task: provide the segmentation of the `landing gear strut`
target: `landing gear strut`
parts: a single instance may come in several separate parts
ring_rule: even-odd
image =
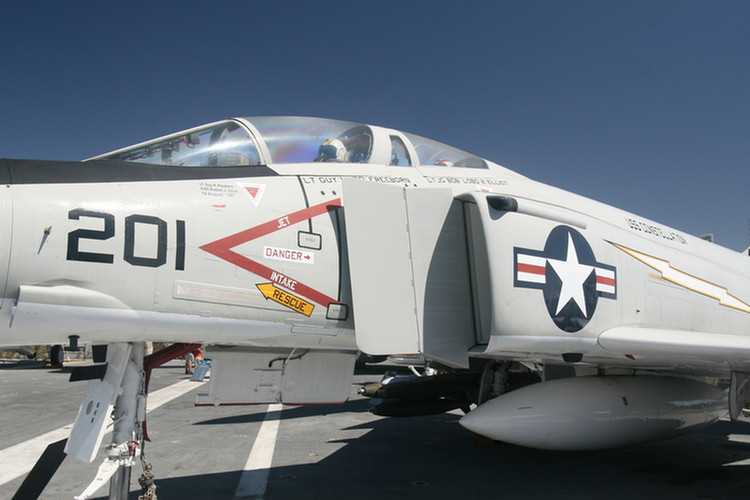
[[[145,342],[109,344],[99,359],[96,354],[98,346],[94,346],[96,366],[73,368],[70,381],[90,380],[69,439],[51,444],[41,457],[13,498],[26,500],[38,498],[67,454],[85,462],[92,462],[98,453],[105,431],[112,424],[112,440],[106,451],[106,457],[100,466],[94,479],[75,500],[82,500],[89,498],[109,481],[110,485],[109,500],[127,500],[130,487],[132,467],[139,459],[143,468],[143,473],[138,480],[143,491],[138,500],[156,500],[154,476],[143,452],[144,442],[149,440],[146,429],[146,398],[151,370],[172,359],[198,348],[200,344],[173,344],[158,352],[144,357]]]
[[[156,499],[150,464],[146,463],[143,454],[144,437],[143,428],[146,412],[146,374],[143,370],[145,343],[130,343],[129,356],[125,365],[119,392],[112,413],[114,420],[111,444],[107,448],[107,456],[100,466],[96,476],[92,482],[75,500],[83,500],[89,498],[109,479],[109,500],[127,500],[130,488],[132,467],[139,458],[143,464],[146,487],[142,499]]]

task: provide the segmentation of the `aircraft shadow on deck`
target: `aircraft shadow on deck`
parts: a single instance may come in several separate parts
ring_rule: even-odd
[[[750,432],[750,424],[720,422],[702,432],[658,443],[613,450],[589,452],[560,452],[536,450],[479,439],[458,424],[458,414],[444,414],[424,417],[375,419],[343,430],[367,430],[361,437],[334,441],[343,447],[315,463],[276,467],[270,470],[265,500],[323,498],[331,500],[401,498],[434,500],[479,497],[567,499],[590,498],[630,499],[644,496],[663,499],[704,498],[723,499],[746,499],[750,469],[750,443],[729,441],[728,435]],[[157,480],[159,499],[178,499],[231,498],[242,471],[217,474],[175,477]],[[325,414],[366,411],[367,400],[357,400],[343,405],[330,407],[312,406],[285,408],[281,416],[283,421]],[[198,422],[194,425],[232,424],[262,421],[265,413]],[[726,465],[748,459],[748,464]]]

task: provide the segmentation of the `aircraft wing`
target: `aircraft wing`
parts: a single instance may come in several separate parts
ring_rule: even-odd
[[[620,355],[642,366],[648,366],[655,362],[661,365],[670,364],[674,367],[709,367],[726,373],[732,370],[747,370],[750,357],[750,339],[745,336],[717,333],[664,329],[658,328],[622,326],[610,329],[602,333],[598,339],[599,346],[611,352]]]

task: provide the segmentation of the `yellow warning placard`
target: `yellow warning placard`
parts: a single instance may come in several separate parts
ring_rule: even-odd
[[[305,300],[277,287],[272,283],[264,283],[256,285],[265,298],[272,300],[282,305],[307,316],[311,316],[315,306]]]

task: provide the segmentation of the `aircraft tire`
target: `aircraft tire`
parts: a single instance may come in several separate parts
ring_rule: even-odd
[[[55,345],[51,347],[50,354],[50,362],[51,366],[55,367],[62,368],[64,363],[64,350],[62,345]]]

